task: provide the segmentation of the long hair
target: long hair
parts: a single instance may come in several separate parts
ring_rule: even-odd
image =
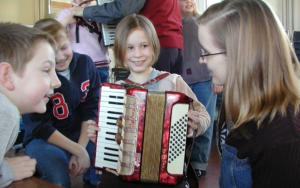
[[[127,41],[129,34],[133,31],[137,29],[142,29],[145,33],[149,41],[150,45],[153,50],[153,64],[157,61],[160,51],[160,47],[159,40],[157,34],[153,25],[149,19],[141,15],[134,14],[130,14],[132,15],[127,16],[120,21],[117,26],[115,36],[114,49],[113,47],[116,64],[125,68],[124,61],[127,48]]]
[[[259,127],[266,118],[271,121],[277,113],[284,116],[289,105],[293,105],[295,113],[299,110],[300,99],[299,80],[299,63],[288,38],[280,22],[267,4],[260,0],[226,0],[211,7],[199,18],[199,23],[207,26],[215,38],[214,43],[221,49],[225,49],[228,60],[228,69],[224,92],[225,107],[227,120],[233,120],[235,128],[248,121],[253,120],[257,122]]]

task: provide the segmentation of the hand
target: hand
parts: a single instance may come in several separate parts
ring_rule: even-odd
[[[84,8],[79,6],[77,6],[70,8],[70,9],[73,16],[83,17],[83,12]]]
[[[28,156],[21,156],[19,157],[5,158],[4,161],[5,159],[8,163],[10,167],[11,167],[15,177],[14,176],[14,181],[22,180],[22,179],[33,176],[34,172],[35,174],[36,160],[31,158]]]
[[[215,95],[216,94],[221,93],[223,91],[224,87],[224,85],[220,84],[212,84],[212,86],[211,87]]]
[[[187,137],[191,137],[195,134],[198,134],[195,136],[197,136],[205,131],[205,128],[202,127],[200,123],[200,120],[201,116],[200,112],[192,110],[189,110],[188,114],[187,112],[188,118],[188,123],[187,121],[188,127],[188,132]]]
[[[97,132],[101,129],[96,125],[95,121],[94,123],[88,124],[87,131],[87,135],[90,140],[94,143],[96,142],[97,134]]]
[[[80,151],[78,156],[74,155],[71,156],[69,164],[69,169],[71,176],[79,176],[83,174],[90,166],[90,159],[88,154],[85,148],[83,148],[80,144],[81,151]]]

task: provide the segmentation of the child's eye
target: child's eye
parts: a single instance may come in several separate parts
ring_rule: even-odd
[[[61,47],[61,49],[62,51],[68,48],[66,47]]]
[[[50,69],[44,69],[43,72],[49,73],[50,71]]]
[[[132,46],[128,46],[128,49],[131,50],[135,47]]]
[[[143,48],[147,48],[148,46],[148,44],[143,44],[142,46]]]

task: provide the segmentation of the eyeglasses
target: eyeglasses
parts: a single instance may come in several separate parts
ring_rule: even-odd
[[[200,58],[203,58],[209,56],[217,55],[222,54],[226,54],[226,51],[214,53],[210,53],[208,52],[203,48],[201,48],[200,51]]]

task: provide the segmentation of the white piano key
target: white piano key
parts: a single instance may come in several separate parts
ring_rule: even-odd
[[[103,144],[114,145],[118,146],[117,142],[113,139],[111,138],[102,137],[98,137],[97,140],[97,144]]]
[[[118,127],[116,125],[117,119],[124,114],[125,107],[125,103],[126,89],[115,89],[108,86],[101,86],[101,92],[100,105],[98,119],[98,126],[101,128],[97,135],[96,155],[95,164],[96,167],[104,168],[108,168],[117,169],[117,162],[119,157],[119,153],[120,147],[115,140],[115,136],[118,131]]]
[[[100,101],[100,111],[101,109],[101,108],[105,107],[113,109],[121,109],[118,111],[121,111],[122,113],[123,109],[124,103],[119,103],[104,101]]]
[[[108,86],[102,86],[101,89],[101,93],[123,93],[125,96],[126,92],[126,89],[120,89],[112,88]]]
[[[101,127],[101,129],[98,133],[98,137],[104,137],[111,138],[115,138],[115,134],[118,132],[118,128],[117,127],[112,129],[110,129],[106,127]]]
[[[114,130],[118,128],[117,125],[116,121],[117,122],[118,121],[114,120],[105,118],[100,118],[98,122],[98,127],[99,125],[100,129],[105,128],[110,128],[114,129]]]
[[[114,111],[100,111],[100,113],[99,113],[102,118],[105,117],[105,118],[110,117],[117,118],[118,119],[121,115],[122,117],[123,113]]]
[[[99,153],[106,153],[104,152],[110,153],[115,155],[119,155],[119,149],[120,151],[119,147],[116,148],[114,147],[115,145],[114,146],[99,144],[98,149]]]
[[[101,96],[101,101],[110,101],[115,102],[124,103],[125,100],[122,98],[118,98],[115,96],[117,98],[106,96]]]
[[[117,165],[118,163],[116,162],[108,161],[102,158],[100,157],[102,156],[97,156],[95,161],[95,165],[96,167],[105,168],[117,169]]]
[[[105,105],[104,106],[100,106],[100,113],[113,113],[111,114],[115,113],[124,114],[124,107],[122,105],[118,105],[117,107],[112,106],[107,103],[101,103]]]

